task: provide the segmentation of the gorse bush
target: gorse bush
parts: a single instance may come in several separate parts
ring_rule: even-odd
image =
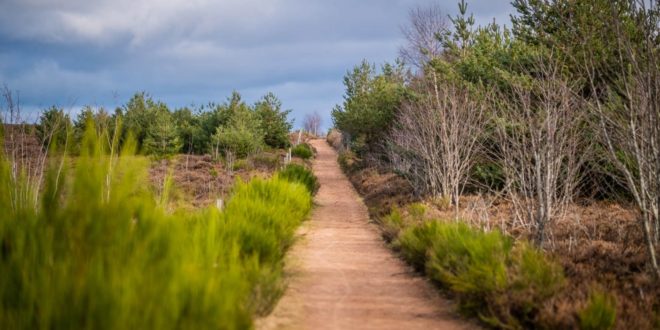
[[[302,143],[297,145],[293,148],[291,152],[293,156],[299,157],[303,159],[308,159],[312,158],[314,153],[310,145],[305,143]]]
[[[241,329],[251,327],[253,314],[267,311],[281,291],[282,255],[291,242],[295,228],[307,215],[311,207],[311,196],[302,184],[277,177],[268,180],[256,179],[248,183],[238,183],[223,213],[211,208],[195,212],[176,211],[166,214],[149,188],[146,159],[133,156],[137,146],[128,139],[120,156],[110,157],[97,141],[95,132],[90,129],[85,136],[80,156],[73,167],[55,165],[47,172],[43,190],[39,194],[39,206],[35,207],[32,198],[25,197],[38,192],[27,189],[28,193],[14,194],[24,183],[24,179],[12,176],[9,160],[0,155],[0,260],[0,329],[70,328],[123,329],[178,328]]]
[[[560,265],[550,260],[540,251],[525,242],[514,245],[513,240],[497,231],[484,232],[461,222],[445,222],[434,220],[428,220],[403,228],[394,243],[406,261],[419,270],[425,270],[431,278],[456,294],[462,309],[467,312],[476,314],[485,322],[495,327],[514,328],[533,325],[535,314],[543,303],[561,289],[564,283],[563,271]]]
[[[311,194],[315,194],[318,190],[320,186],[317,179],[311,171],[305,167],[301,165],[295,164],[289,164],[280,171],[279,171],[278,175],[280,178],[294,182],[298,182],[304,185]]]

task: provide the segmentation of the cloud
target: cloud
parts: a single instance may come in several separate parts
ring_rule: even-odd
[[[332,1],[310,0],[107,0],[2,0],[0,4],[0,80],[13,89],[19,89],[27,106],[100,104],[111,107],[125,102],[134,92],[144,90],[173,106],[224,100],[234,89],[244,92],[248,98],[256,98],[270,91],[275,92],[287,107],[293,108],[297,117],[313,109],[323,113],[326,125],[330,125],[329,113],[333,105],[342,101],[342,78],[345,72],[364,58],[376,63],[395,59],[403,42],[399,27],[406,24],[408,8],[428,4],[431,0],[338,0]],[[508,21],[508,0],[470,1],[470,9],[479,23],[486,23],[495,18]],[[457,8],[454,1],[440,3],[448,14],[455,15]]]

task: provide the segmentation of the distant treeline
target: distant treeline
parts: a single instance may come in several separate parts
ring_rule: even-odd
[[[236,91],[222,104],[209,103],[196,109],[185,107],[173,110],[164,103],[155,100],[145,92],[135,94],[126,104],[116,108],[113,114],[102,108],[84,107],[74,119],[62,108],[54,106],[42,112],[36,127],[36,133],[46,148],[50,146],[65,147],[71,152],[76,152],[88,125],[93,124],[98,132],[111,132],[107,136],[115,138],[120,145],[130,134],[137,142],[140,151],[145,154],[160,156],[167,156],[179,153],[189,153],[200,154],[211,153],[216,156],[231,154],[231,157],[244,157],[263,148],[284,148],[290,145],[288,135],[293,121],[287,118],[291,110],[283,110],[281,102],[274,94],[268,93],[251,106],[245,103]]]

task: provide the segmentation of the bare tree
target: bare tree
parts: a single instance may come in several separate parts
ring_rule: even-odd
[[[395,170],[408,179],[420,194],[428,194],[446,199],[458,210],[459,199],[480,146],[479,142],[483,134],[485,123],[484,103],[479,95],[471,91],[464,85],[458,82],[449,80],[438,80],[436,74],[420,82],[418,88],[420,96],[417,100],[404,103],[396,118],[397,123],[391,133],[390,158]]]
[[[441,55],[443,48],[441,37],[448,29],[447,17],[443,14],[439,4],[435,4],[428,7],[418,7],[414,8],[409,11],[409,25],[402,27],[401,30],[407,41],[407,46],[400,48],[400,55],[403,60],[414,67],[421,69],[428,63]]]
[[[322,119],[320,115],[316,111],[314,112],[306,115],[304,119],[303,125],[305,130],[317,136],[320,130],[320,127],[322,123]]]
[[[617,68],[620,84],[601,94],[595,86],[595,59],[589,58],[585,63],[590,76],[591,86],[594,93],[593,108],[598,120],[602,141],[608,150],[610,162],[616,167],[618,173],[610,173],[627,186],[639,210],[639,222],[643,232],[651,266],[656,277],[660,279],[660,270],[657,258],[657,250],[660,242],[660,58],[658,41],[660,21],[657,2],[649,2],[651,7],[646,10],[645,1],[631,2],[637,29],[633,32],[626,31],[617,15],[612,16],[618,40],[617,47],[621,66]]]
[[[542,63],[540,59],[535,68],[535,77],[520,78],[512,82],[512,90],[510,94],[500,93],[494,103],[496,110],[495,131],[494,137],[499,149],[494,155],[502,166],[506,182],[505,191],[513,203],[516,219],[534,231],[536,244],[542,246],[546,237],[546,229],[549,224],[562,215],[574,196],[581,179],[580,170],[588,155],[588,143],[582,131],[585,126],[585,113],[582,98],[576,94],[572,85],[562,77],[560,63]]]

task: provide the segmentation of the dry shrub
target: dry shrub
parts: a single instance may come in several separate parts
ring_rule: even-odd
[[[343,139],[342,133],[337,129],[333,128],[334,129],[331,129],[326,138],[327,142],[336,150],[340,151],[342,149],[343,145],[342,143]]]
[[[356,172],[348,178],[361,196],[368,207],[371,215],[377,218],[389,214],[392,207],[404,205],[416,200],[413,189],[407,180],[403,179],[392,173],[380,173],[374,169],[364,169]]]
[[[284,156],[280,154],[276,153],[269,153],[265,152],[263,153],[257,154],[250,157],[250,161],[255,169],[263,170],[272,172],[278,169]]]

